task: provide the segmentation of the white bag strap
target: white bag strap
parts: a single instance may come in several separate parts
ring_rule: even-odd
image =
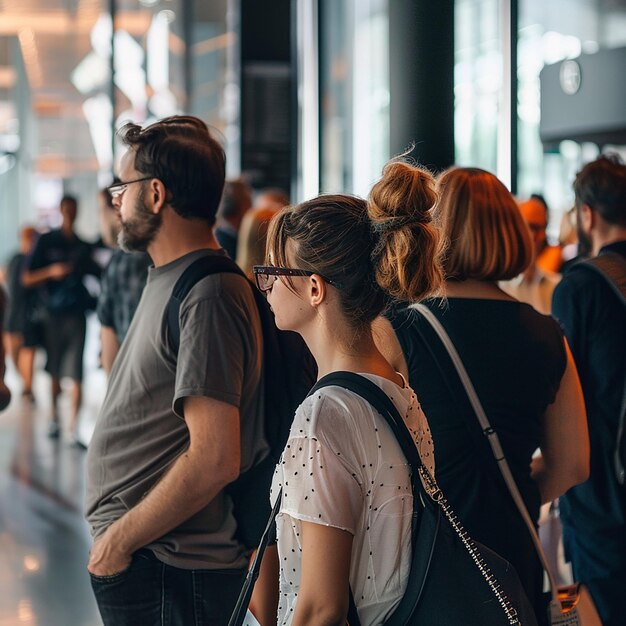
[[[558,602],[558,591],[555,579],[551,571],[539,537],[514,479],[500,443],[498,435],[491,425],[459,355],[447,332],[429,308],[422,304],[414,304],[410,307],[416,309],[432,327],[443,343],[459,375],[483,432],[486,436],[499,469],[511,495],[530,533],[538,555],[548,576],[553,602]]]

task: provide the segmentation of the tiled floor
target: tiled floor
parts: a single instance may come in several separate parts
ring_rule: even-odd
[[[48,389],[50,381],[45,373],[38,373],[35,383],[36,407],[19,397],[19,384],[14,372],[9,368],[7,381],[14,392],[14,400],[8,409],[0,415],[0,626],[98,626],[102,624],[92,594],[86,567],[91,540],[82,513],[83,501],[85,452],[70,446],[67,436],[51,441],[46,434],[49,411]],[[90,363],[89,354],[94,354],[93,347],[87,355],[87,374],[85,384],[85,401],[80,432],[84,441],[89,439],[105,386],[104,374]],[[68,406],[62,403],[62,418]]]

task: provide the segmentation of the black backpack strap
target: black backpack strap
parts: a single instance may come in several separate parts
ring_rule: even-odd
[[[377,410],[389,425],[401,448],[404,455],[415,474],[417,469],[423,465],[413,439],[404,421],[394,404],[384,391],[370,380],[356,373],[344,371],[338,371],[329,374],[321,378],[310,391],[309,395],[312,395],[321,388],[329,386],[338,386],[350,390],[363,398]],[[422,484],[418,479],[417,483]]]
[[[210,275],[218,273],[231,273],[238,274],[247,279],[241,269],[228,256],[211,255],[203,256],[191,263],[183,272],[176,282],[166,308],[167,326],[174,350],[177,354],[180,346],[180,306],[193,287],[201,280]]]
[[[338,386],[349,390],[360,396],[370,404],[385,420],[389,425],[399,444],[412,470],[411,478],[413,489],[412,547],[416,545],[415,538],[420,507],[420,503],[430,501],[429,497],[420,498],[416,489],[423,489],[418,470],[422,463],[413,439],[404,421],[394,404],[383,390],[370,380],[356,373],[344,371],[338,371],[329,374],[321,378],[311,390],[308,395],[312,395],[321,388],[329,386]],[[349,626],[360,626],[360,621],[351,587],[349,587],[349,596],[348,621]],[[429,566],[423,576],[425,581]]]
[[[575,264],[570,271],[588,269],[601,276],[616,295],[623,305],[626,306],[626,259],[619,254],[612,252],[605,252],[591,259]],[[625,460],[622,456],[622,448],[626,426],[626,377],[625,377],[617,431],[616,444],[614,452],[614,464],[615,472],[618,482],[623,485],[626,479]]]
[[[254,588],[260,572],[263,557],[268,545],[274,543],[276,531],[275,520],[280,510],[282,499],[282,489],[281,489],[268,519],[256,552],[255,557],[249,569],[238,599],[227,626],[241,626],[245,619]]]
[[[606,282],[625,306],[626,304],[626,259],[619,254],[612,252],[605,252],[593,258],[577,263],[571,267],[570,271],[589,269],[603,277]]]

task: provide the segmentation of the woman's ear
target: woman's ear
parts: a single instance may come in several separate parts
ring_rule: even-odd
[[[309,291],[309,301],[312,306],[316,307],[321,305],[325,301],[327,293],[326,291],[327,287],[325,282],[319,275],[313,274],[309,279],[308,285]]]

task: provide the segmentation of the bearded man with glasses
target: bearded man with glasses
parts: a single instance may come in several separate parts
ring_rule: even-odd
[[[127,251],[147,251],[153,262],[141,300],[112,367],[108,389],[87,456],[87,517],[94,539],[88,567],[104,625],[227,623],[247,569],[247,551],[237,538],[231,498],[223,488],[268,452],[262,432],[262,333],[253,293],[244,277],[233,274],[211,274],[195,284],[181,304],[179,317],[180,337],[177,351],[168,330],[165,312],[175,283],[189,265],[201,257],[224,255],[212,232],[225,178],[225,152],[200,119],[174,115],[143,129],[129,122],[119,133],[128,150],[121,161],[120,182],[108,189],[120,218],[119,244]]]

